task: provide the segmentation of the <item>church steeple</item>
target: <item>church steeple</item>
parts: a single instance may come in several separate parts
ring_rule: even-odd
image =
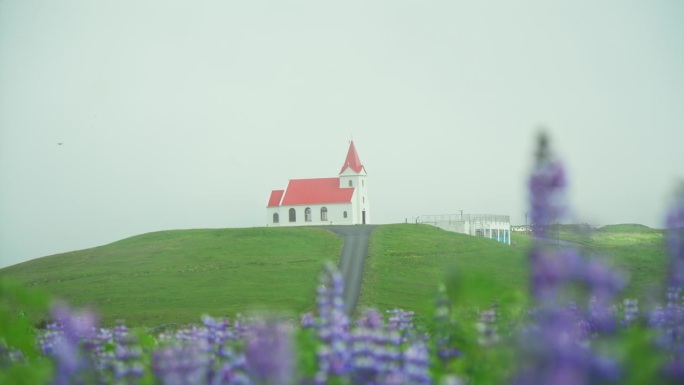
[[[341,175],[347,168],[351,168],[357,174],[361,172],[364,168],[360,160],[355,147],[353,140],[349,142],[350,144],[346,158],[344,163],[340,171]]]
[[[354,224],[365,224],[370,223],[370,208],[368,194],[368,176],[364,166],[361,162],[355,147],[353,140],[350,143],[346,158],[339,174],[340,189],[353,189],[353,193],[351,201],[350,215]]]

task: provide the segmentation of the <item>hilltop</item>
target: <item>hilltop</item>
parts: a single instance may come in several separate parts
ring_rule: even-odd
[[[298,227],[292,228],[269,228],[176,230],[143,234],[99,247],[45,257],[1,269],[0,276],[9,277],[31,287],[41,289],[76,306],[92,306],[101,313],[105,326],[124,318],[130,326],[196,322],[201,314],[232,317],[258,308],[300,314],[313,308],[318,277],[325,260],[337,262],[343,239],[324,228]],[[497,303],[512,303],[521,308],[526,300],[527,270],[526,253],[533,239],[524,235],[513,234],[512,238],[519,246],[509,246],[492,240],[444,231],[428,225],[398,224],[378,226],[372,234],[358,309],[374,307],[384,310],[399,307],[416,311],[421,317],[429,317],[433,308],[436,289],[441,282],[447,282],[447,289],[457,305],[465,309],[475,309]],[[557,233],[560,238],[578,242],[585,254],[598,258],[607,255],[608,262],[627,271],[632,279],[625,295],[638,297],[656,289],[650,285],[665,275],[666,256],[662,247],[663,231],[631,226],[613,226],[582,234],[566,228]]]

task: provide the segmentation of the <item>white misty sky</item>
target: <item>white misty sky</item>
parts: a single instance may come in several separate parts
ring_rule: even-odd
[[[660,228],[668,197],[684,173],[684,1],[668,1],[344,1],[17,1],[1,0],[0,5],[0,267],[51,254],[101,245],[136,234],[167,229],[266,226],[266,205],[270,190],[285,188],[288,179],[337,176],[352,137],[368,173],[373,222],[394,223],[425,214],[478,213],[509,214],[513,223],[523,223],[527,205],[525,183],[532,161],[534,137],[540,124],[547,127],[556,153],[565,161],[570,178],[569,198],[574,214],[568,220],[595,224],[640,223]]]

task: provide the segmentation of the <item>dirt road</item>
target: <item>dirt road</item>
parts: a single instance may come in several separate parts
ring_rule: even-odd
[[[344,278],[345,285],[344,290],[345,309],[347,314],[351,316],[354,312],[358,301],[362,280],[362,276],[365,260],[367,256],[370,234],[377,225],[356,225],[336,226],[331,226],[323,227],[344,237],[344,244],[340,256],[338,266]]]

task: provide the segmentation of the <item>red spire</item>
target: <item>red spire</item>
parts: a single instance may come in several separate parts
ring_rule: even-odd
[[[350,141],[350,145],[344,164],[341,169],[340,174],[344,172],[347,167],[349,167],[358,174],[363,170],[363,166],[356,151],[353,141]]]

